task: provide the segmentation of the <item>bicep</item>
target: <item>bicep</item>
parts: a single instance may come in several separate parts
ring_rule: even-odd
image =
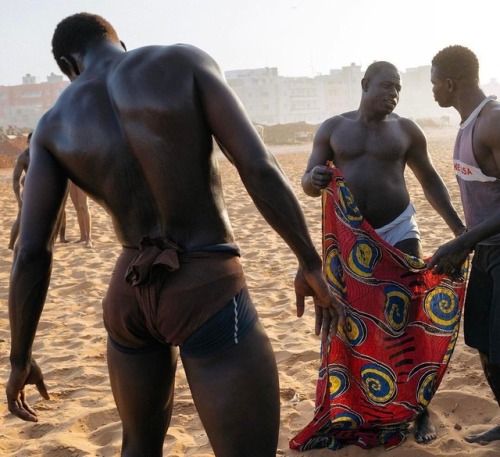
[[[216,63],[208,59],[203,66],[196,73],[196,81],[206,119],[212,133],[221,147],[222,151],[226,154],[235,165],[243,165],[261,158],[268,159],[268,151],[253,125],[242,103],[225,80]]]
[[[333,152],[330,144],[331,130],[327,124],[323,124],[317,132],[314,138],[312,151],[310,156],[308,162],[305,173],[309,173],[315,166],[322,165],[326,165],[328,160],[333,160]]]
[[[484,128],[481,127],[478,131],[477,136],[481,139],[484,146],[487,150],[491,151],[491,156],[493,161],[496,166],[496,177],[500,177],[500,129],[497,128],[497,126],[500,121],[500,114],[495,111],[494,115],[488,118],[488,123],[485,124]],[[488,172],[492,175],[494,173]]]
[[[434,166],[428,149],[426,137],[419,127],[415,125],[415,128],[411,130],[410,143],[410,147],[407,153],[407,164],[414,174],[418,181],[422,184],[436,179],[441,180]]]

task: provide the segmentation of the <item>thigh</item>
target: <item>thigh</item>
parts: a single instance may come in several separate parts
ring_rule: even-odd
[[[490,250],[490,255],[488,259],[488,267],[487,272],[491,282],[490,315],[490,326],[489,330],[490,344],[490,362],[496,365],[500,365],[500,292],[500,247],[492,247]]]
[[[490,353],[490,336],[491,316],[490,316],[493,293],[493,282],[490,276],[483,267],[483,263],[480,255],[476,252],[473,257],[471,267],[467,288],[464,310],[464,337],[467,345],[485,353]]]
[[[123,424],[123,455],[146,455],[152,457],[161,457],[165,435],[169,425],[172,411],[174,386],[177,358],[177,350],[171,346],[156,347],[152,350],[145,351],[127,352],[119,350],[108,341],[108,367],[113,395]]]
[[[423,253],[420,240],[416,238],[406,239],[402,240],[395,244],[395,247],[401,251],[409,255],[419,258],[423,258]]]
[[[196,407],[215,453],[216,457],[275,457],[279,430],[279,387],[277,366],[270,342],[261,325],[258,321],[247,335],[233,347],[215,356],[203,359],[183,358],[183,363]]]
[[[500,332],[500,246],[494,246],[478,245],[474,254],[465,303],[464,334],[466,344],[479,350],[484,353],[489,354],[490,364],[500,364],[500,340],[497,336]]]

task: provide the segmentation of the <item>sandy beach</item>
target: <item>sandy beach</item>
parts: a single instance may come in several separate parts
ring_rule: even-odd
[[[22,457],[34,456],[61,457],[116,457],[120,454],[121,426],[109,384],[106,363],[106,333],[102,325],[101,302],[120,247],[116,240],[107,214],[91,201],[94,246],[91,250],[75,242],[79,237],[75,211],[69,202],[67,209],[67,235],[71,243],[56,245],[51,283],[34,347],[34,355],[43,369],[51,400],[43,400],[33,386],[28,387],[28,400],[39,413],[39,423],[23,422],[8,413],[4,392],[9,370],[10,339],[7,302],[12,253],[7,248],[11,226],[16,216],[17,207],[12,190],[12,169],[0,169],[0,348],[0,455]],[[320,348],[319,339],[314,333],[314,314],[312,302],[308,301],[304,317],[298,319],[295,314],[293,280],[296,269],[296,259],[283,241],[263,220],[245,190],[235,169],[222,157],[220,164],[227,206],[242,256],[251,295],[272,343],[278,364],[281,388],[281,423],[277,455],[291,457],[370,457],[382,455],[402,457],[450,456],[485,457],[500,456],[500,441],[484,446],[469,444],[463,439],[464,435],[485,430],[500,422],[500,411],[484,378],[476,352],[465,346],[461,334],[444,380],[429,406],[439,437],[428,445],[417,445],[412,434],[400,448],[389,451],[379,448],[366,451],[353,445],[338,451],[320,450],[297,452],[289,450],[288,441],[312,419]],[[165,440],[163,455],[173,457],[208,457],[213,455],[207,436],[196,413],[182,365],[179,360],[172,423]],[[295,146],[268,146],[277,156],[304,210],[312,236],[319,250],[321,246],[321,200],[305,196],[299,183],[311,149],[311,143]],[[409,170],[407,181],[420,225],[424,250],[428,256],[442,243],[452,238],[451,232],[425,199],[422,190]],[[461,214],[459,193],[451,165],[451,157],[456,127],[427,130],[429,149],[434,163],[447,185],[455,205]]]

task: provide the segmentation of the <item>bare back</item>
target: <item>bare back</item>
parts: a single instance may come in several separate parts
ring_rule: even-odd
[[[170,236],[180,244],[188,248],[232,240],[232,233],[225,213],[218,170],[212,147],[212,131],[207,123],[200,94],[205,78],[214,78],[210,62],[201,62],[193,66],[195,52],[189,47],[178,45],[166,47],[147,47],[122,54],[101,70],[82,74],[66,89],[55,106],[43,119],[46,147],[64,169],[67,176],[110,212],[120,243],[127,245],[137,245],[143,236]]]

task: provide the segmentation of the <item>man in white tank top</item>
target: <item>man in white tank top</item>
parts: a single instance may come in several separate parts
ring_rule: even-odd
[[[454,107],[461,116],[461,122],[454,149],[454,168],[460,190],[468,231],[440,247],[434,255],[430,265],[439,274],[456,274],[469,254],[474,251],[465,304],[464,323],[465,344],[478,350],[485,375],[496,399],[500,405],[500,309],[500,128],[500,105],[495,96],[487,97],[479,86],[479,63],[474,53],[466,47],[456,45],[447,47],[437,53],[432,60],[431,79],[435,101],[442,107]],[[488,430],[465,438],[468,442],[483,444],[500,439],[500,424]]]

